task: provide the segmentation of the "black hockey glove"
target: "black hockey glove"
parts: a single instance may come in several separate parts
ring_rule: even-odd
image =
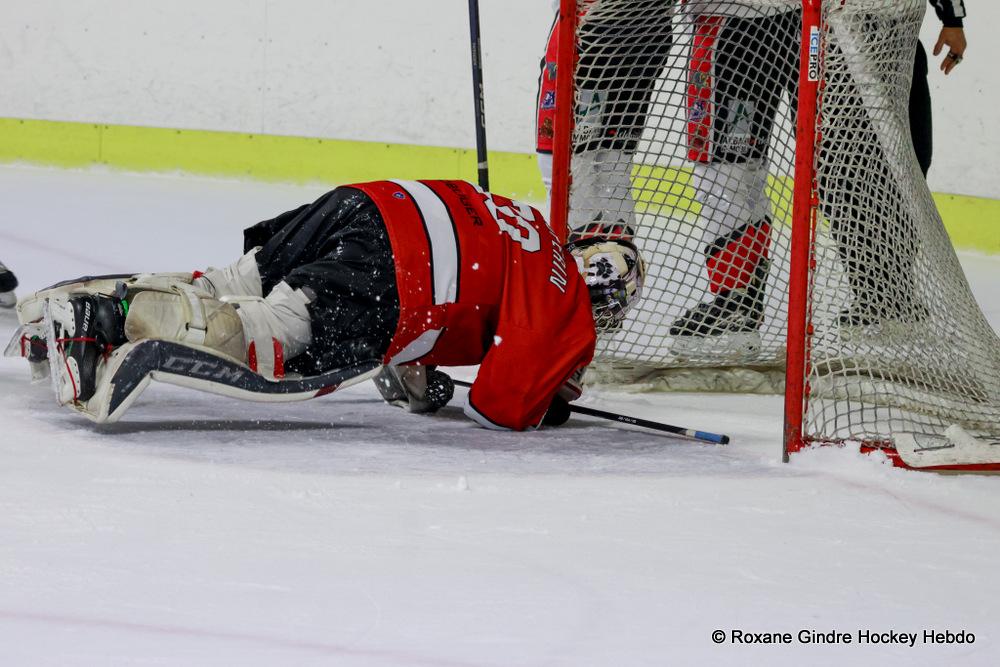
[[[569,403],[558,395],[553,398],[553,399],[542,421],[542,425],[552,427],[564,425],[569,419],[571,414]]]

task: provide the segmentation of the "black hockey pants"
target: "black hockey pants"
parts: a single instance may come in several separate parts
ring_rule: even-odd
[[[285,363],[288,370],[305,375],[311,375],[384,355],[396,330],[399,314],[399,301],[392,250],[383,218],[373,201],[363,192],[343,186],[327,193],[315,201],[258,224],[244,231],[244,252],[261,245],[256,257],[265,295],[281,281],[315,295],[310,307],[313,340],[308,350]]]

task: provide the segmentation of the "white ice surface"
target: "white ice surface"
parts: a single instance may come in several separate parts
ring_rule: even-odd
[[[381,404],[370,385],[309,403],[265,407],[154,385],[118,425],[98,427],[54,406],[48,386],[27,384],[27,368],[17,360],[0,360],[0,665],[573,665],[994,665],[1000,663],[1000,477],[944,476],[897,470],[853,452],[829,448],[779,463],[781,404],[779,397],[591,394],[589,404],[733,435],[731,447],[711,447],[585,420],[558,430],[518,435],[479,430],[452,406],[433,418],[409,415]],[[0,259],[17,271],[26,290],[85,273],[193,269],[229,261],[241,252],[240,228],[313,198],[327,188],[0,166]],[[756,632],[969,630],[976,643],[964,646],[715,646],[711,632],[736,628]],[[994,325],[1000,320],[1000,260],[969,255],[962,259]],[[13,317],[0,314],[0,339],[13,332]]]

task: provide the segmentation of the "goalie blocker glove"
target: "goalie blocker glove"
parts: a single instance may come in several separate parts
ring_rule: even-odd
[[[419,365],[410,366],[385,366],[375,378],[375,384],[386,403],[407,409],[410,413],[433,413],[448,403],[454,394],[454,383],[448,375],[431,367]]]

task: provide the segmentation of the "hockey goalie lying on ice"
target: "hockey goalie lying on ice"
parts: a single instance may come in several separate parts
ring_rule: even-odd
[[[84,278],[68,281],[22,299],[17,308],[22,325],[7,352],[28,358],[35,378],[50,373],[58,401],[102,423],[118,419],[151,379],[251,400],[282,401],[312,398],[372,378],[386,401],[419,412],[435,411],[450,400],[454,385],[436,366],[481,365],[465,406],[465,413],[484,427],[518,429],[565,422],[569,413],[566,401],[579,397],[579,374],[593,357],[596,329],[617,327],[640,294],[645,270],[634,244],[592,236],[564,247],[537,210],[460,181],[380,181],[337,188],[311,203],[245,230],[243,256],[225,268],[187,274],[149,274]]]

